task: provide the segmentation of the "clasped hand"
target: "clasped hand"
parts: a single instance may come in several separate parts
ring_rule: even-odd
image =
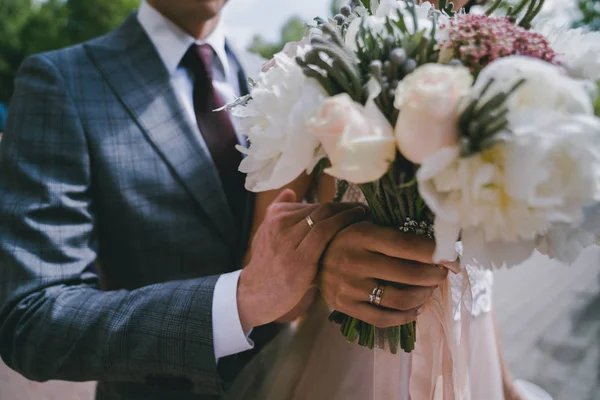
[[[445,263],[446,267],[434,265],[432,258],[435,245],[432,239],[403,233],[395,229],[380,227],[368,222],[365,207],[358,204],[346,203],[317,205],[296,203],[294,191],[284,190],[270,207],[253,240],[250,260],[242,272],[238,286],[238,309],[243,329],[247,330],[282,318],[292,312],[297,315],[310,303],[305,296],[310,297],[309,289],[316,283],[327,303],[337,310],[379,327],[397,326],[414,320],[425,302],[429,299],[436,287],[446,279],[448,268],[455,268],[457,263]],[[369,296],[377,285],[385,289],[379,307],[370,303]],[[312,228],[306,217],[315,223]]]

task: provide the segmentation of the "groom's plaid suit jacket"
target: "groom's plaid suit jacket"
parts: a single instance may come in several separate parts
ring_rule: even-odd
[[[214,165],[202,146],[198,128],[190,122],[169,83],[169,76],[151,43],[133,14],[116,32],[82,45],[29,58],[22,66],[10,108],[6,132],[0,146],[0,354],[5,363],[32,380],[64,379],[74,381],[99,380],[98,399],[207,399],[222,394],[222,383],[217,372],[211,326],[213,289],[219,274],[239,269],[246,244],[252,212],[252,196],[248,195],[246,219],[240,224],[233,220]]]

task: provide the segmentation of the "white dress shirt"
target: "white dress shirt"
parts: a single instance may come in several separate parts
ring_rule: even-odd
[[[185,32],[161,14],[144,0],[140,6],[137,17],[139,22],[151,41],[170,75],[170,81],[185,110],[191,124],[196,125],[196,118],[193,103],[193,78],[186,69],[179,65],[184,55],[192,44],[209,44],[213,49],[216,55],[213,64],[213,84],[225,102],[230,102],[240,95],[238,62],[226,51],[224,26],[220,22],[211,35],[202,41],[197,40]],[[253,348],[254,344],[243,331],[239,317],[237,305],[237,287],[241,270],[221,275],[216,284],[213,295],[212,318],[213,339],[216,359],[248,350]],[[200,140],[208,154],[210,154],[202,136]],[[238,139],[242,142],[239,132]]]

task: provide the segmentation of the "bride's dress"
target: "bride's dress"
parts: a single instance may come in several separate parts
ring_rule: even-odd
[[[468,368],[468,384],[471,400],[504,400],[499,348],[497,342],[496,332],[492,314],[492,297],[493,275],[492,271],[479,269],[467,265],[467,271],[470,282],[472,297],[472,307],[470,311],[471,315],[468,344],[469,353]],[[462,276],[450,274],[450,281],[454,305],[459,303],[462,284]],[[455,313],[455,330],[460,330],[460,313]]]
[[[443,399],[439,392],[416,395],[409,385],[421,385],[429,379],[428,373],[417,363],[423,344],[418,341],[412,354],[400,353],[392,356],[387,350],[373,350],[346,342],[339,330],[339,325],[329,322],[327,317],[331,310],[323,301],[318,300],[305,320],[284,332],[245,368],[227,396],[226,400],[434,400]],[[495,332],[491,314],[492,292],[492,272],[469,267],[467,271],[472,295],[469,326],[468,351],[467,391],[460,400],[503,400],[501,371]],[[463,297],[463,276],[450,274],[449,278],[454,311],[458,309]],[[343,200],[348,202],[365,202],[359,189],[351,186]],[[461,313],[454,312],[455,337],[460,337]],[[394,393],[392,397],[381,393],[384,386],[385,393]]]

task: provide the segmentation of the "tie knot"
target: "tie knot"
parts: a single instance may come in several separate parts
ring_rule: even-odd
[[[185,67],[192,70],[196,75],[201,74],[212,80],[212,69],[214,54],[213,48],[208,44],[197,45],[199,44],[192,44],[184,56],[181,63]]]

